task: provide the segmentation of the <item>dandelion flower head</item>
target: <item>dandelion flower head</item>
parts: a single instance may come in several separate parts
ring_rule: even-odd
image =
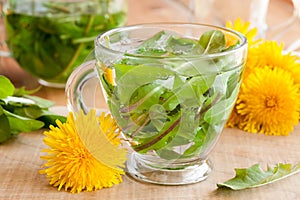
[[[293,130],[293,126],[298,124],[299,119],[300,103],[299,98],[300,98],[298,86],[294,83],[290,73],[279,68],[272,70],[267,67],[263,68],[256,68],[244,81],[241,87],[242,91],[239,96],[236,107],[237,111],[244,119],[242,126],[244,131],[255,133],[262,133],[272,135],[288,135]]]
[[[126,150],[119,148],[121,142],[119,137],[120,131],[118,131],[115,121],[109,114],[105,115],[104,113],[99,117],[96,116],[94,111],[90,111],[87,115],[80,113],[75,117],[70,113],[65,124],[57,120],[58,127],[50,126],[50,130],[43,133],[45,134],[44,143],[50,148],[41,150],[47,154],[40,157],[47,162],[42,167],[41,174],[46,174],[51,184],[59,189],[63,188],[72,193],[84,191],[93,191],[98,189],[112,187],[113,185],[121,183],[124,172],[122,168],[126,158]]]

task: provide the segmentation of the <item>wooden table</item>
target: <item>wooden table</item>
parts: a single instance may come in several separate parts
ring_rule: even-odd
[[[264,169],[268,164],[273,165],[280,162],[295,164],[300,161],[300,128],[299,124],[290,135],[286,137],[278,137],[246,133],[236,129],[224,129],[219,141],[211,153],[210,158],[214,165],[214,168],[208,179],[200,183],[184,186],[161,186],[137,182],[124,175],[123,183],[114,187],[93,192],[85,192],[78,194],[72,194],[63,191],[59,192],[54,188],[49,185],[44,175],[39,175],[38,171],[43,162],[40,158],[40,149],[47,147],[42,143],[43,138],[42,131],[20,134],[18,138],[11,140],[7,143],[0,145],[0,199],[71,199],[138,199],[142,200],[151,199],[184,199],[188,200],[193,199],[300,199],[300,174],[295,175],[288,178],[269,185],[254,189],[249,189],[241,191],[231,191],[217,190],[216,183],[222,182],[234,176],[234,168],[241,168],[248,167],[259,162]],[[187,21],[189,18],[184,8],[170,0],[129,0],[129,9],[128,24],[159,21]],[[24,85],[29,89],[37,86],[38,84],[36,80],[18,67],[12,59],[2,58],[0,65],[0,74],[6,75],[13,81],[16,86],[20,86]],[[271,0],[270,8],[272,21],[275,21],[283,17],[287,17],[291,12],[291,5],[282,0]],[[36,95],[42,97],[55,101],[57,106],[65,106],[66,102],[64,90],[43,87]],[[290,30],[289,37],[284,38],[286,43],[291,43],[291,37],[294,37],[299,29],[296,26]],[[3,26],[0,31],[3,38]]]

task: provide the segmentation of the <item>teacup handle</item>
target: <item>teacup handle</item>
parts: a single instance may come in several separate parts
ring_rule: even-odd
[[[99,82],[98,76],[96,70],[95,71],[96,59],[85,62],[75,69],[69,77],[66,85],[65,92],[67,99],[67,105],[68,111],[75,113],[79,112],[82,109],[84,113],[88,113],[90,109],[97,109],[97,112],[108,112],[104,109],[98,109],[94,100],[98,99],[100,98],[93,95],[96,94],[97,86]],[[88,89],[89,92],[86,94],[84,94],[85,89]],[[90,103],[90,105],[87,104]]]

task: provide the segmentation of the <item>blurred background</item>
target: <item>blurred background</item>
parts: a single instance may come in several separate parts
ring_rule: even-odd
[[[209,15],[213,16],[220,13],[220,9],[228,9],[230,5],[228,3],[234,0],[224,1],[227,2],[227,7],[223,5],[219,6],[219,8],[209,8],[209,4],[217,1],[221,2],[224,0],[206,0],[207,4],[201,4],[202,0],[133,0],[128,0],[128,8],[127,25],[134,24],[153,22],[169,21],[186,22],[192,22],[203,23],[198,15],[210,9]],[[284,42],[285,47],[289,47],[300,38],[300,19],[292,16],[296,12],[300,15],[299,6],[299,0],[274,0],[269,0],[268,9],[266,15],[266,22],[268,26],[266,33],[266,39],[274,39],[280,42]],[[18,65],[12,58],[8,58],[0,57],[0,74],[8,76],[17,87],[25,85],[28,89],[37,87],[38,83],[35,78],[27,73],[22,69]],[[241,13],[248,13],[242,11],[246,9],[240,6],[245,1],[235,0],[236,4],[234,4],[237,8],[231,12],[238,11]],[[1,17],[0,22],[0,40],[2,41],[5,37],[5,32],[3,24],[3,20]],[[295,10],[295,4],[298,4],[298,11]]]

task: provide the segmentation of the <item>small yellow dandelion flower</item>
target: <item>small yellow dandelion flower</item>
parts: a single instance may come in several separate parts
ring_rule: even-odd
[[[50,147],[49,149],[44,149],[41,151],[48,154],[40,158],[47,161],[42,167],[41,174],[46,174],[51,184],[59,189],[64,188],[72,193],[84,191],[91,191],[107,187],[111,187],[115,184],[118,184],[123,181],[121,175],[125,173],[121,168],[126,159],[126,151],[118,147],[120,144],[119,132],[115,122],[109,114],[96,117],[95,111],[90,111],[86,116],[81,112],[75,117],[70,113],[65,124],[57,120],[58,127],[50,126],[50,130],[44,132],[45,136],[44,143]]]
[[[226,27],[232,29],[241,33],[247,38],[249,46],[251,46],[252,42],[254,41],[254,37],[255,37],[257,33],[257,29],[255,28],[250,29],[250,22],[244,22],[241,18],[237,18],[233,24],[231,21],[227,21],[226,23]]]
[[[113,73],[112,69],[108,67],[102,63],[99,62],[98,64],[101,66],[103,73],[104,71],[104,76],[107,82],[111,84],[111,85],[115,85],[115,83],[113,79]]]
[[[268,67],[263,68],[258,68],[254,69],[253,73],[249,74],[242,84],[241,88],[242,92],[239,96],[236,107],[238,113],[245,117],[244,121],[242,125],[244,131],[255,133],[262,133],[270,135],[288,135],[293,130],[293,126],[298,124],[299,117],[300,103],[299,99],[300,97],[298,86],[294,82],[290,73],[279,68],[272,70]]]

